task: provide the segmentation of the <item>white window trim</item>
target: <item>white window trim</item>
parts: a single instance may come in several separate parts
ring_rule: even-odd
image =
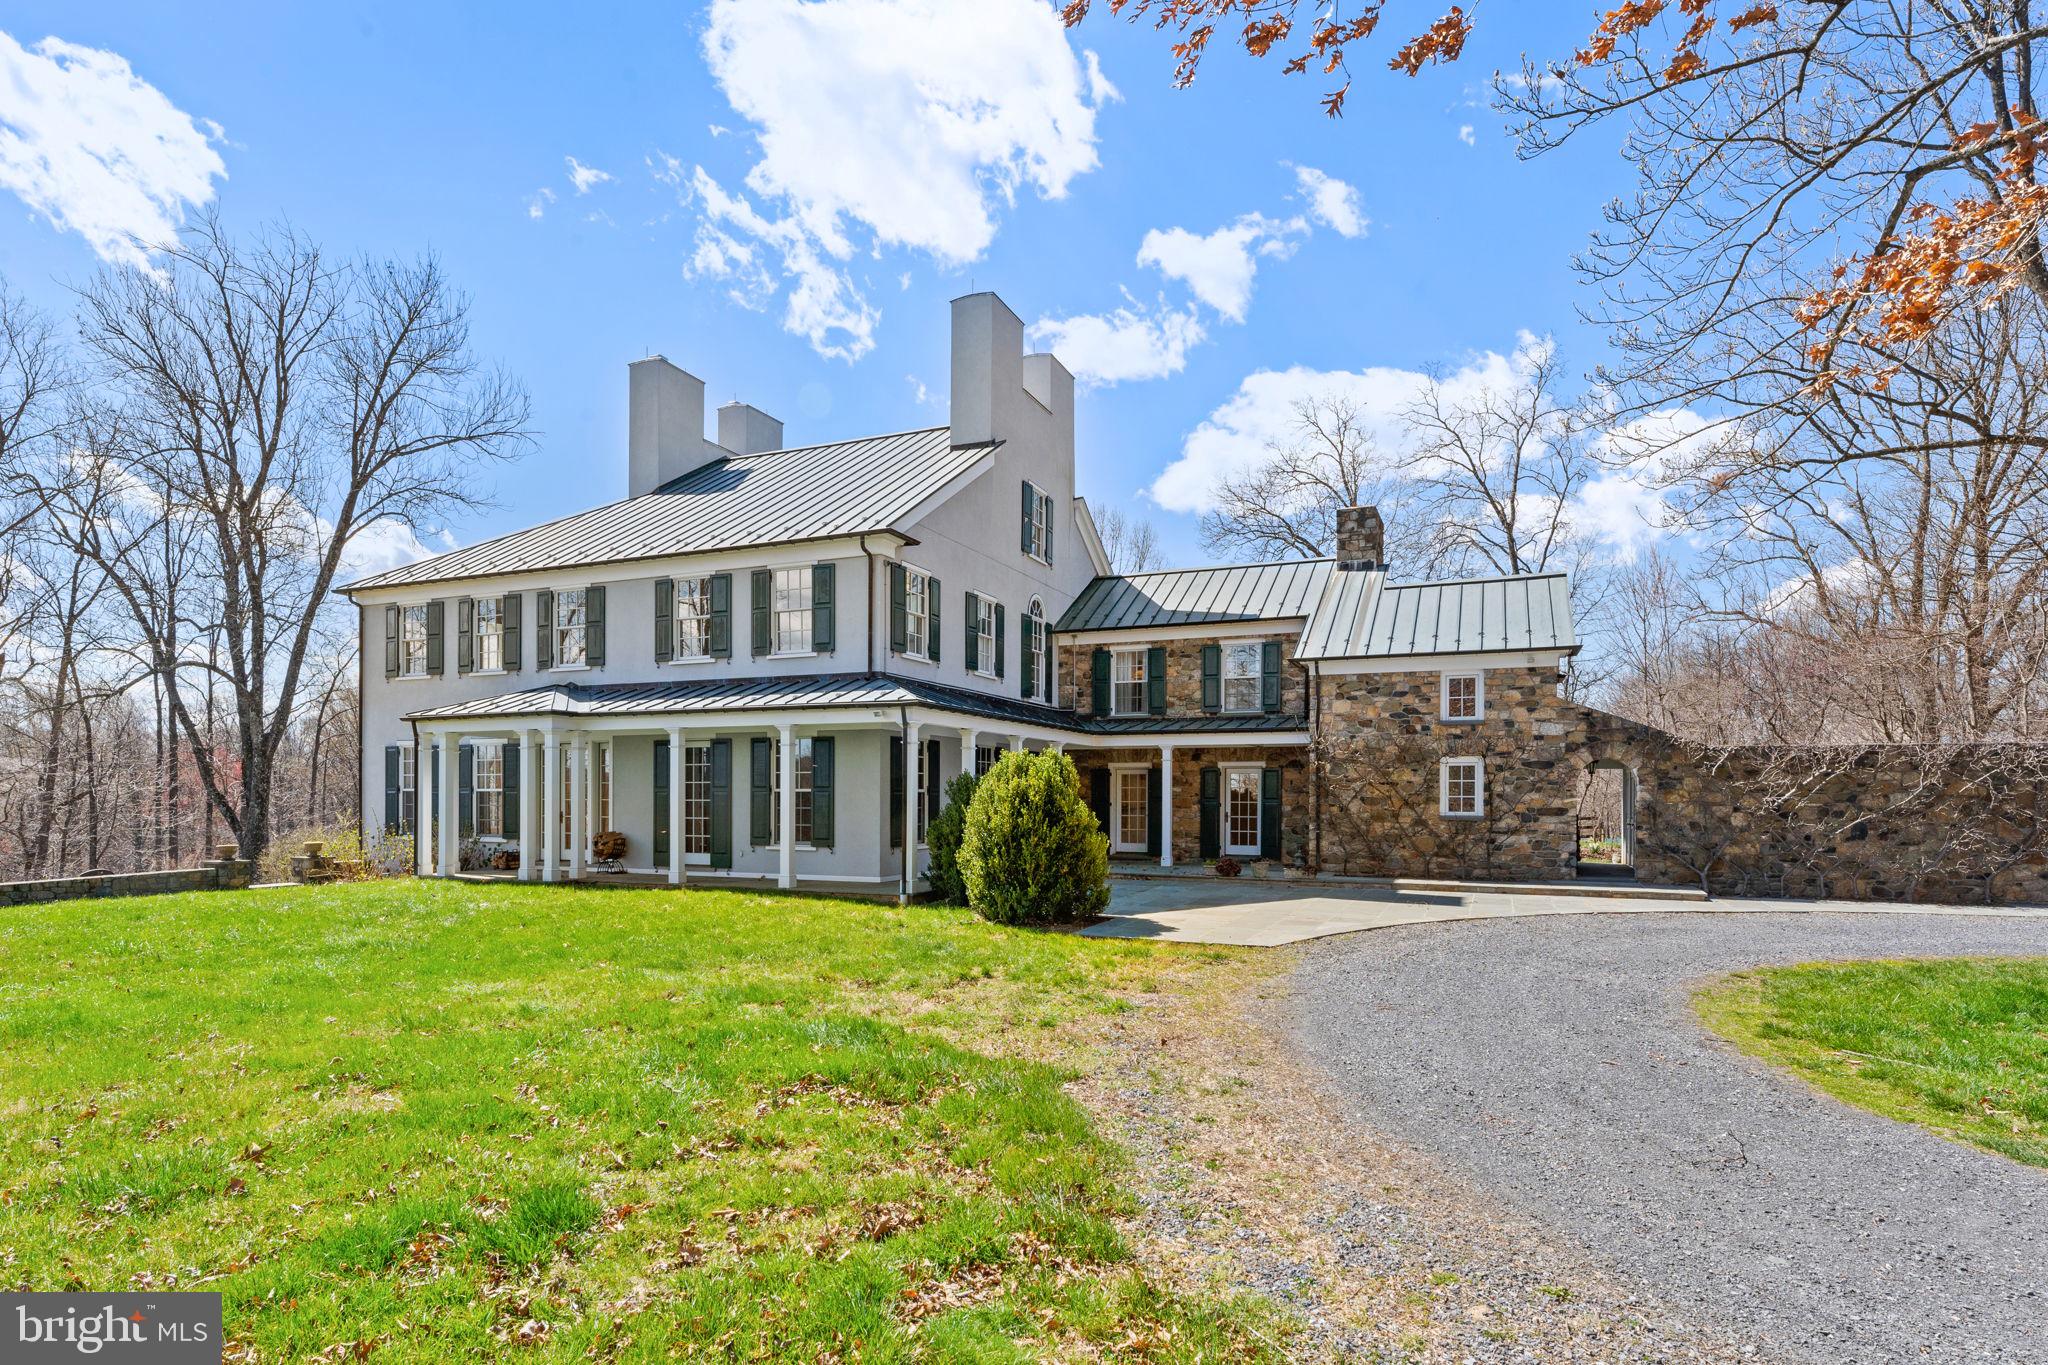
[[[1111,851],[1122,856],[1145,853],[1149,840],[1149,823],[1146,838],[1140,839],[1133,847],[1121,844],[1122,777],[1131,773],[1145,774],[1147,785],[1147,801],[1151,799],[1152,766],[1144,763],[1113,763],[1108,765],[1111,773]],[[1146,817],[1149,822],[1149,808]]]
[[[898,657],[930,663],[931,614],[930,609],[932,576],[929,572],[905,562],[902,566],[905,578],[906,624],[906,646]],[[924,610],[920,613],[910,613],[908,606],[910,595],[909,578],[912,574],[923,580],[923,592]],[[909,631],[908,622],[914,614],[922,620],[922,649],[913,650],[909,646]]]
[[[1487,797],[1484,759],[1476,756],[1457,756],[1440,759],[1439,780],[1439,813],[1442,818],[1454,820],[1479,820],[1485,818]],[[1453,812],[1450,807],[1449,775],[1452,766],[1472,765],[1475,770],[1475,809],[1470,812]]]
[[[770,632],[778,647],[772,650],[768,658],[798,658],[815,657],[815,607],[811,599],[814,589],[809,567],[800,565],[787,565],[770,569]],[[780,590],[778,581],[784,574],[797,575],[806,605],[800,608],[786,609],[776,605],[776,595]],[[806,642],[802,648],[783,649],[778,646],[782,636],[782,617],[787,614],[803,616],[802,635]]]
[[[1473,724],[1483,720],[1486,712],[1486,693],[1483,669],[1464,669],[1460,670],[1447,670],[1441,673],[1439,695],[1440,699],[1439,716],[1442,721],[1452,724]],[[1454,717],[1449,713],[1451,685],[1452,679],[1468,677],[1474,679],[1475,701],[1475,714],[1469,717]]]
[[[550,671],[571,671],[591,668],[587,661],[589,624],[587,587],[553,589],[550,606],[551,619],[544,626],[550,633],[549,639],[551,660]],[[580,627],[582,646],[582,657],[573,663],[563,662],[562,637],[564,631],[572,628],[562,624],[563,600],[572,595],[580,597],[582,604],[582,623]]]
[[[977,641],[975,676],[990,679],[997,677],[995,666],[997,649],[995,629],[995,617],[997,602],[993,596],[977,592],[977,613],[986,612],[989,629],[985,636],[980,632],[980,619],[974,623]]]
[[[1255,715],[1263,713],[1263,676],[1264,640],[1250,641],[1223,641],[1220,646],[1222,656],[1219,662],[1219,713],[1229,715]],[[1253,684],[1253,704],[1248,707],[1233,707],[1229,705],[1229,684],[1231,677],[1227,666],[1233,649],[1246,649],[1252,652],[1254,667],[1250,676]]]
[[[429,628],[430,603],[421,602],[400,604],[398,644],[400,668],[395,678],[411,680],[434,677],[430,667],[431,635]],[[418,612],[421,629],[420,669],[416,672],[411,671],[409,641],[407,626],[414,612]]]
[[[1229,836],[1229,800],[1231,775],[1236,772],[1252,772],[1263,774],[1266,765],[1258,762],[1233,762],[1218,765],[1221,772],[1221,809],[1219,813],[1219,852],[1232,857],[1262,857],[1264,831],[1263,826],[1263,779],[1261,775],[1254,805],[1257,826],[1253,842],[1249,845],[1233,844]]]
[[[1118,704],[1119,686],[1130,686],[1128,682],[1120,684],[1117,674],[1118,661],[1126,657],[1135,657],[1142,661],[1148,661],[1149,649],[1145,646],[1112,648],[1110,712],[1111,718],[1126,717],[1142,717],[1150,714],[1149,709],[1142,700],[1137,710],[1124,710]],[[1149,693],[1150,681],[1149,672],[1137,685]]]
[[[671,610],[671,635],[670,664],[695,664],[710,661],[713,657],[709,648],[711,613],[709,603],[709,581],[712,575],[700,574],[676,574],[670,576]],[[682,623],[686,619],[676,606],[686,599],[679,588],[685,580],[705,584],[705,608],[703,614],[690,613],[687,620],[703,622],[706,647],[703,653],[683,654],[680,645],[683,636]]]
[[[1027,557],[1050,568],[1052,560],[1045,552],[1045,543],[1052,528],[1053,512],[1051,493],[1030,480],[1024,480],[1033,495],[1033,548],[1027,552]],[[1044,511],[1044,519],[1041,524],[1038,513]]]

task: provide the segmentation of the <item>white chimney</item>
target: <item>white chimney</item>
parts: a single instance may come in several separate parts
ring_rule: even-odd
[[[638,497],[652,492],[715,457],[718,449],[704,438],[705,387],[703,382],[660,356],[652,356],[629,364],[629,496]]]
[[[717,414],[717,443],[732,454],[747,455],[783,449],[783,423],[749,404],[733,402],[720,407]]]
[[[950,421],[954,446],[988,443],[997,439],[1023,390],[1023,323],[993,292],[979,292],[952,301]]]

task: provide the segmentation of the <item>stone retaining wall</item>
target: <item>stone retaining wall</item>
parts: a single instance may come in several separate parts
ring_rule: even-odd
[[[214,860],[195,868],[0,883],[0,906],[15,906],[73,899],[118,897],[246,888],[253,879],[254,864],[244,859]]]

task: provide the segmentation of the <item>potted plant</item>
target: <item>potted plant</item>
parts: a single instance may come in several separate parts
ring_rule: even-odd
[[[1228,855],[1224,855],[1215,862],[1214,869],[1217,875],[1224,877],[1237,877],[1242,871],[1242,865],[1234,858]]]

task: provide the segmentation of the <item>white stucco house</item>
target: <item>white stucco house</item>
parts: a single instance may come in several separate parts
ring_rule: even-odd
[[[1053,354],[1025,355],[1021,320],[992,293],[953,302],[948,425],[785,449],[781,423],[745,403],[722,407],[707,438],[704,384],[660,356],[632,363],[625,497],[350,584],[362,631],[362,776],[365,823],[415,833],[422,873],[498,860],[541,882],[592,875],[598,832],[624,836],[618,870],[673,881],[737,881],[914,895],[922,887],[922,834],[951,776],[1010,747],[1063,747],[1074,757],[1117,857],[1172,864],[1227,854],[1310,868],[1317,862],[1319,780],[1309,760],[1319,681],[1342,674],[1418,676],[1442,687],[1447,728],[1482,718],[1488,668],[1557,672],[1577,646],[1561,575],[1431,586],[1427,608],[1455,623],[1420,635],[1398,612],[1426,604],[1387,585],[1376,513],[1352,509],[1334,559],[1112,576],[1075,481],[1075,381]],[[1481,763],[1443,768],[1444,818],[1474,818],[1485,806]],[[564,488],[600,491],[617,476],[608,462],[565,462]]]

